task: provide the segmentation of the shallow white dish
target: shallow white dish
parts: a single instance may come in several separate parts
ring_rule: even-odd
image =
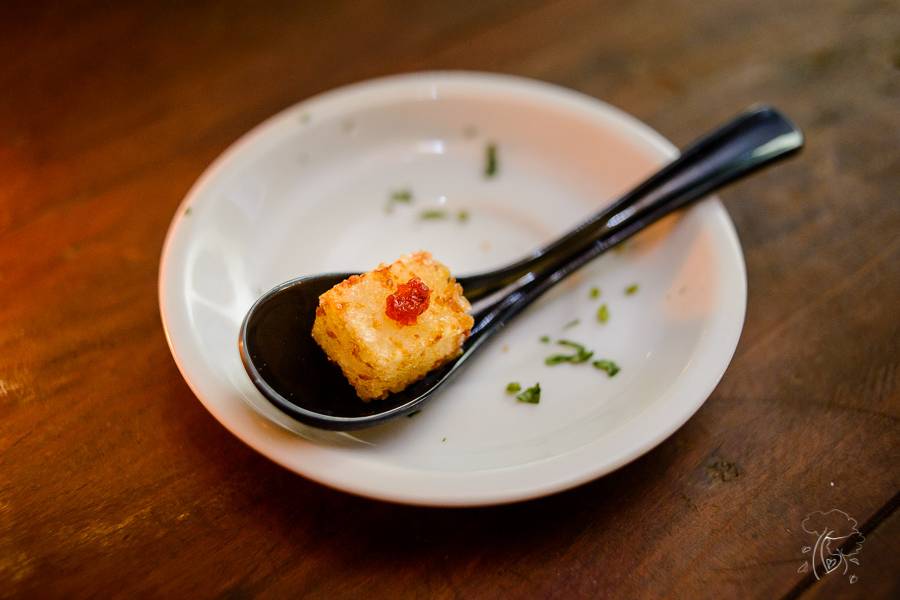
[[[459,275],[489,269],[519,257],[570,228],[677,154],[671,144],[635,119],[593,98],[543,83],[508,76],[468,73],[422,73],[369,81],[326,93],[287,109],[254,129],[226,151],[199,179],[174,217],[163,249],[159,285],[162,320],[174,359],[188,384],[213,416],[244,442],[288,469],[335,488],[374,498],[413,504],[452,506],[495,504],[532,498],[567,489],[607,473],[648,451],[681,426],[709,396],[730,362],[742,328],[747,294],[743,258],[731,220],[714,197],[649,229],[627,245],[624,251],[606,254],[549,293],[514,322],[416,416],[351,434],[318,431],[294,422],[266,402],[244,373],[237,350],[238,329],[246,311],[263,290],[307,272],[366,270],[416,249],[427,249]],[[541,335],[578,341],[622,366],[615,379],[586,365],[543,366],[544,357],[558,350],[538,341]],[[503,391],[509,381],[541,384],[543,395],[539,405],[520,404]],[[497,142],[501,169],[495,179],[483,177],[485,145]],[[409,187],[416,201],[386,211],[390,192]],[[421,220],[421,210],[445,209],[448,220]],[[601,325],[594,316],[600,303],[607,303],[611,320]],[[599,300],[588,297],[593,285],[603,290]],[[470,215],[465,223],[453,217],[462,209]],[[634,282],[641,287],[629,296],[623,290]]]

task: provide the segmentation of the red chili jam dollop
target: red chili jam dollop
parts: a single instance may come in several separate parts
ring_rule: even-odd
[[[387,297],[385,314],[390,318],[404,325],[412,325],[416,323],[417,317],[429,307],[430,289],[417,277],[413,277],[408,282],[399,285],[396,292]]]

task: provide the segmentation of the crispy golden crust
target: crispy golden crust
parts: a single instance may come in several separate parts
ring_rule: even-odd
[[[352,276],[321,295],[312,334],[331,360],[338,364],[361,398],[365,400],[384,398],[390,393],[400,391],[433,369],[457,356],[474,323],[468,312],[471,307],[449,270],[427,252],[417,252],[402,257],[390,265],[381,264],[374,270],[362,275]],[[402,325],[385,315],[386,298],[414,276],[420,278],[431,291],[429,307],[419,316],[414,325]]]

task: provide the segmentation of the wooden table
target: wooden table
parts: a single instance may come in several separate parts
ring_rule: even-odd
[[[375,0],[314,3],[212,2],[5,4],[0,8],[0,575],[0,597],[154,596],[159,597],[602,597],[899,597],[900,566],[898,357],[900,353],[900,57],[897,1],[621,2],[488,0],[409,5]],[[634,114],[679,144],[757,100],[773,103],[797,120],[809,138],[804,155],[723,193],[746,252],[750,294],[745,328],[733,364],[699,413],[660,447],[608,477],[556,496],[516,505],[480,509],[440,510],[389,505],[331,491],[282,469],[243,445],[204,411],[178,373],[163,338],[155,295],[159,253],[169,219],[191,183],[226,146],[266,116],[315,93],[367,77],[425,69],[475,69],[513,73],[548,80],[600,97]],[[852,584],[847,575],[800,572],[811,537],[800,528],[806,514],[835,507],[854,517],[866,538]]]

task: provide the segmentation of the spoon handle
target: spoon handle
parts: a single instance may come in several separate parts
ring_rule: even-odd
[[[743,114],[692,144],[674,161],[565,236],[537,252],[530,258],[489,274],[489,280],[502,280],[508,286],[529,273],[531,277],[518,288],[494,304],[483,309],[475,316],[476,325],[467,343],[468,348],[474,348],[527,306],[554,285],[611,247],[620,243],[673,211],[709,194],[727,184],[788,156],[802,148],[804,136],[790,121],[774,108],[762,107]],[[469,300],[485,297],[503,286],[490,284],[479,275],[460,279]]]
[[[532,281],[551,276],[570,260],[586,262],[669,213],[767,165],[798,151],[803,146],[803,134],[783,114],[773,107],[763,106],[744,113],[689,145],[679,157],[630,191],[561,238],[538,250],[532,255],[498,270],[460,278],[466,297],[474,302],[510,285],[529,273]]]

